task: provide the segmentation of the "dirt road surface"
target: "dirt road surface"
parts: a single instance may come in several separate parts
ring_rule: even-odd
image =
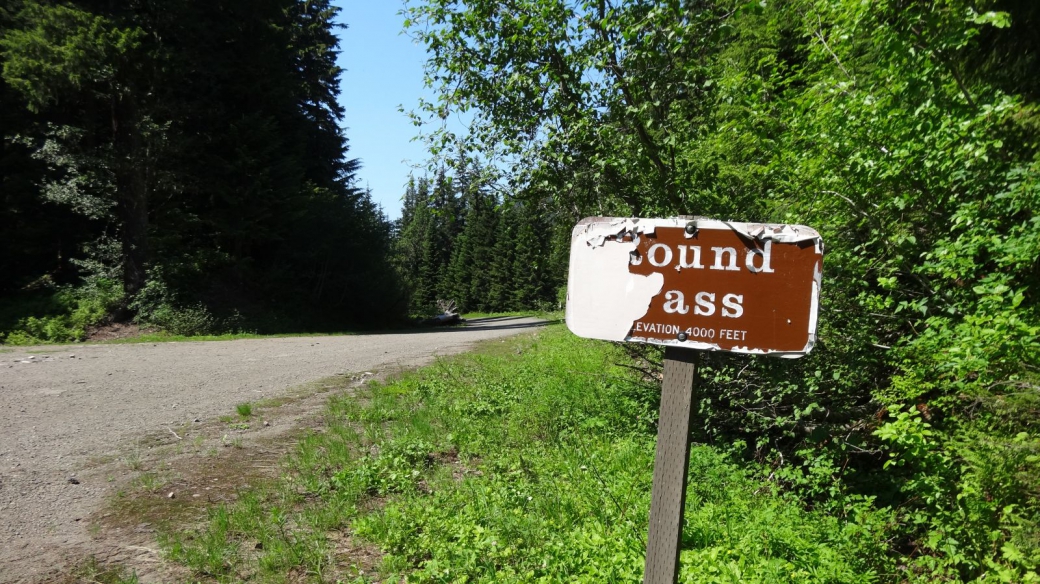
[[[28,582],[52,578],[65,565],[92,553],[93,536],[85,520],[105,504],[127,470],[126,457],[145,435],[177,434],[176,430],[235,413],[236,404],[280,397],[306,383],[340,374],[376,374],[423,365],[436,356],[462,352],[475,342],[533,330],[541,321],[527,318],[474,319],[464,327],[350,336],[302,337],[206,342],[7,348],[0,352],[0,582]]]

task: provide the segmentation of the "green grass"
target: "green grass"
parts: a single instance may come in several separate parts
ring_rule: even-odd
[[[535,311],[514,311],[512,312],[489,313],[481,312],[475,312],[465,313],[460,316],[466,319],[490,318],[503,317],[537,317],[542,313]]]
[[[574,338],[560,325],[545,331],[485,346],[479,353],[449,358],[388,384],[370,384],[357,398],[342,394],[330,400],[323,430],[305,436],[288,462],[288,470],[279,482],[243,493],[237,503],[213,508],[208,525],[197,531],[166,533],[163,544],[169,557],[193,570],[197,576],[221,580],[281,581],[291,574],[307,573],[313,580],[363,581],[376,568],[383,581],[446,582],[637,582],[641,580],[652,476],[658,387],[645,384],[617,364],[627,362],[616,346]],[[811,511],[754,468],[745,468],[709,446],[696,445],[692,448],[681,566],[683,582],[874,582],[890,568],[884,559],[887,518],[863,502],[838,518]],[[375,566],[335,550],[345,533],[357,544],[377,547],[382,558]]]
[[[222,341],[246,339],[339,336],[348,336],[360,334],[357,332],[345,332],[311,333],[281,333],[273,334],[233,333],[217,335],[201,335],[193,336],[177,335],[161,332],[151,332],[132,337],[94,341],[86,341],[90,344],[128,344],[145,343]],[[53,347],[71,346],[84,343],[50,342],[39,340],[33,342],[34,345]],[[10,352],[15,349],[0,348],[0,352]],[[29,351],[32,352],[51,352],[52,348],[47,351]]]
[[[243,418],[249,418],[253,413],[252,405],[247,402],[236,405],[236,411],[239,416]]]
[[[493,313],[471,312],[460,315],[465,319],[500,318],[507,317],[521,317],[540,318],[548,320],[561,320],[563,316],[563,311],[544,311],[532,310],[530,311],[520,311]]]
[[[141,470],[143,467],[143,463],[139,451],[132,451],[126,455],[124,460],[128,469],[135,471]]]
[[[136,572],[123,570],[117,567],[110,567],[102,564],[95,556],[90,556],[73,570],[66,578],[59,581],[63,584],[86,582],[97,584],[137,584],[139,580]]]
[[[347,336],[359,334],[355,332],[307,333],[287,333],[267,334],[245,333],[232,333],[217,335],[201,335],[193,336],[177,335],[161,332],[152,332],[133,337],[100,341],[100,343],[109,344],[155,343],[164,342],[199,342],[250,339],[337,336]]]
[[[161,331],[155,332],[148,332],[132,337],[87,342],[98,344],[128,344],[178,342],[199,342],[222,341],[249,339],[338,336],[350,336],[371,333],[386,332],[378,330],[371,331],[345,331],[310,333],[304,332],[263,334],[253,333],[231,333],[215,335],[179,335]],[[548,320],[562,320],[562,312],[519,311],[503,313],[469,313],[462,316],[466,319],[505,317],[525,317],[542,318]],[[31,344],[52,347],[68,346],[74,344],[67,342],[49,342],[45,340],[33,338]],[[14,349],[0,348],[0,352],[10,352]],[[399,332],[408,329],[392,329]]]

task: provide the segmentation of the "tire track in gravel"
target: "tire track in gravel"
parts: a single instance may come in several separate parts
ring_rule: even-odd
[[[101,461],[112,460],[140,437],[234,412],[235,404],[285,396],[293,387],[335,375],[412,368],[429,362],[436,356],[462,352],[478,341],[514,335],[545,324],[532,318],[504,317],[472,320],[462,327],[364,335],[255,339],[230,341],[89,345],[17,348],[0,354],[0,582],[27,582],[55,572],[55,561],[69,560],[67,550],[89,547],[91,536],[82,519],[98,509],[111,494],[112,479],[89,471]]]

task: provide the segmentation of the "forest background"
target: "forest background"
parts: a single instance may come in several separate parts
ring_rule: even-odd
[[[819,229],[827,245],[818,345],[811,356],[793,363],[709,354],[701,370],[703,387],[696,438],[764,470],[807,507],[850,519],[880,512],[890,521],[882,546],[900,567],[889,579],[924,577],[940,580],[1035,581],[1040,559],[1040,318],[1037,293],[1040,282],[1040,108],[1040,6],[1030,0],[795,0],[785,1],[432,0],[407,6],[405,28],[428,49],[427,83],[438,96],[412,113],[431,149],[430,172],[408,183],[401,221],[391,224],[355,184],[340,119],[332,12],[326,2],[219,2],[216,10],[189,2],[67,3],[9,0],[0,8],[2,93],[0,324],[8,343],[75,339],[106,319],[129,319],[174,331],[323,329],[376,324],[432,309],[436,300],[456,300],[465,311],[557,307],[563,296],[569,228],[587,215],[660,216],[687,214],[737,220],[800,223]],[[442,121],[461,111],[472,117],[467,133],[452,132]],[[649,349],[637,355],[652,378],[660,356]]]
[[[811,356],[793,363],[709,354],[700,370],[703,385],[694,439],[731,451],[799,494],[803,504],[855,522],[880,509],[892,529],[882,537],[895,566],[877,567],[886,580],[1036,581],[1040,557],[1040,339],[1040,215],[1040,107],[1040,4],[1016,0],[966,0],[614,1],[521,0],[513,2],[432,0],[410,8],[406,25],[429,48],[428,83],[439,95],[415,116],[429,127],[461,110],[474,116],[469,132],[461,136],[442,126],[426,134],[435,155],[477,158],[527,217],[548,217],[557,230],[542,228],[534,241],[521,237],[553,265],[553,251],[567,242],[560,231],[587,215],[640,216],[700,215],[723,219],[809,224],[820,231],[827,246],[818,345]],[[644,354],[653,370],[660,355]]]

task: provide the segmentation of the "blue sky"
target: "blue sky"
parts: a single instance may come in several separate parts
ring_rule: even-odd
[[[340,102],[345,108],[344,124],[350,147],[349,156],[361,159],[362,167],[358,174],[360,188],[371,187],[374,198],[391,219],[399,217],[404,186],[413,165],[423,163],[427,155],[421,143],[411,141],[418,130],[399,108],[414,109],[420,96],[429,94],[424,90],[422,81],[426,50],[401,33],[403,17],[398,14],[404,4],[396,0],[334,0],[333,4],[342,8],[338,19],[349,27],[339,32],[341,53],[337,64],[345,70],[342,76]]]

